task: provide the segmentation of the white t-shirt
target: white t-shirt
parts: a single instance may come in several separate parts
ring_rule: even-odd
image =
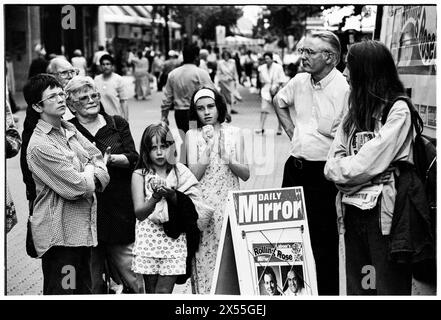
[[[124,117],[123,110],[122,111],[120,100],[128,100],[128,93],[123,78],[119,75],[113,72],[110,77],[106,78],[103,77],[103,74],[96,76],[94,80],[98,90],[101,95],[101,102],[103,106],[105,111],[110,115],[118,115]]]

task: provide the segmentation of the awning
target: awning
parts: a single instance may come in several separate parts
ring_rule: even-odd
[[[143,26],[152,26],[152,14],[151,16],[152,7],[139,5],[133,6],[113,6],[109,5],[107,6],[99,6],[102,8],[103,18],[105,22],[110,23],[114,23],[131,24]],[[182,26],[174,21],[169,21],[168,24],[170,28],[177,29]],[[155,19],[154,23],[164,25],[166,21],[162,18],[158,19]]]

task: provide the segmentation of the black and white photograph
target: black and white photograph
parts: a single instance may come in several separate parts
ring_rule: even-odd
[[[434,3],[361,3],[296,2],[271,5],[263,3],[179,3],[174,1],[114,3],[31,3],[4,1],[1,7],[3,31],[2,52],[4,124],[4,257],[3,292],[6,297],[42,298],[47,296],[116,298],[167,299],[175,297],[199,301],[202,295],[214,299],[225,293],[231,299],[258,296],[284,296],[278,299],[346,299],[361,296],[390,297],[437,296],[437,163],[436,159],[437,117],[437,33],[439,4]]]

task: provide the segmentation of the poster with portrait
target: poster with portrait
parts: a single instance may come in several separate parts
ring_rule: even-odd
[[[230,192],[226,208],[228,216],[231,237],[237,274],[238,287],[241,295],[273,295],[277,296],[290,295],[317,295],[317,289],[315,263],[312,252],[310,241],[305,204],[302,187]],[[221,278],[222,270],[215,268],[215,279]],[[220,260],[227,254],[219,252]],[[221,247],[225,247],[221,236]]]

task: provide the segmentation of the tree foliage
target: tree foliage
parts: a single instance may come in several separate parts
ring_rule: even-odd
[[[257,25],[254,30],[255,35],[259,37],[264,37],[270,39],[274,37],[281,38],[288,33],[293,35],[297,40],[303,35],[305,22],[307,17],[315,15],[323,10],[323,6],[317,5],[293,5],[287,6],[288,5],[278,6],[267,6],[263,14],[258,21]],[[265,28],[265,21],[266,19],[269,27]]]
[[[172,19],[184,27],[189,18],[193,17],[196,27],[192,32],[198,34],[204,40],[215,40],[215,27],[218,25],[222,25],[226,27],[226,34],[227,36],[232,34],[232,28],[236,25],[237,21],[243,14],[242,9],[232,6],[212,6],[200,5],[186,6],[177,5],[173,6],[170,6],[170,11]],[[201,28],[199,30],[196,26],[200,24]]]

